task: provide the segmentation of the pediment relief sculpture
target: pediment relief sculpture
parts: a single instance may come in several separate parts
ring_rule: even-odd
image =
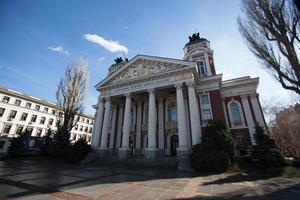
[[[141,64],[132,65],[130,66],[122,72],[121,72],[114,77],[111,82],[113,84],[126,81],[132,79],[139,78],[147,76],[161,73],[181,68],[176,65],[171,65],[169,66],[161,64],[156,64],[149,65],[151,64],[145,64],[141,63]]]

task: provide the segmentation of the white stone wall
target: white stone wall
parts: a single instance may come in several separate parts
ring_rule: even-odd
[[[2,116],[0,116],[0,135],[2,136],[15,137],[18,126],[23,126],[23,131],[27,127],[33,127],[32,136],[37,136],[37,130],[42,128],[42,132],[40,136],[44,136],[49,128],[56,131],[56,124],[57,120],[56,115],[52,113],[53,109],[57,115],[56,105],[50,102],[45,101],[34,97],[29,97],[24,94],[19,93],[15,91],[0,88],[0,108],[4,108],[5,110]],[[71,132],[71,139],[77,140],[81,137],[86,137],[89,142],[90,142],[94,122],[94,118],[89,116],[83,115],[85,116],[80,116],[80,120],[77,124],[78,128],[77,129],[74,127]],[[11,124],[11,128],[8,134],[3,135],[4,128],[6,124]],[[16,115],[12,120],[9,116],[12,110],[18,111]],[[23,113],[28,113],[27,117],[25,121],[20,120]],[[2,101],[5,95],[10,98],[8,103]],[[36,121],[31,123],[32,115],[37,115]],[[15,102],[17,99],[22,101],[20,105],[15,105]],[[26,103],[31,103],[31,108],[26,108]],[[44,124],[42,124],[40,122],[43,116],[45,120]],[[41,106],[39,111],[35,109],[36,105]],[[52,125],[49,125],[49,120],[52,119],[53,121]],[[45,108],[49,108],[46,113]]]

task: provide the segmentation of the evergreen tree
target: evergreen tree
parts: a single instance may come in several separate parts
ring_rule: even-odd
[[[250,157],[252,161],[256,162],[257,163],[259,167],[266,168],[279,167],[283,165],[284,161],[284,159],[275,143],[275,141],[268,136],[270,135],[265,134],[264,130],[261,126],[257,125],[256,125],[255,129],[256,129],[254,136],[256,141],[256,145],[253,146],[253,150]]]

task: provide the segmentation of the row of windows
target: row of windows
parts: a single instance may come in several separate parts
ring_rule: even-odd
[[[92,133],[93,128],[91,127],[85,126],[85,127],[82,125],[79,126],[77,123],[74,128],[76,131],[78,130],[82,132],[83,131],[87,133]]]
[[[17,111],[15,110],[11,110],[9,115],[8,118],[9,121],[15,119],[17,114]],[[28,117],[28,113],[23,112],[20,118],[20,121],[26,121]],[[33,114],[31,117],[30,122],[35,123],[37,121],[37,117],[39,116]],[[39,123],[41,124],[45,124],[46,118],[47,117],[41,117]],[[5,108],[0,108],[0,117],[2,117],[5,111]],[[48,122],[48,125],[53,125],[54,119],[50,118]]]
[[[94,122],[94,121],[83,117],[77,116],[79,117],[75,120],[77,120],[81,122],[85,122],[89,124],[93,124]],[[2,102],[9,103],[10,99],[10,97],[6,96],[4,96],[2,100]],[[25,108],[30,109],[32,108],[32,103],[28,102],[26,102],[25,107]],[[21,100],[17,99],[16,99],[14,103],[14,105],[19,106],[21,105]],[[34,110],[39,111],[41,111],[41,106],[39,105],[35,105]],[[49,112],[49,108],[48,107],[44,107],[43,112],[47,113]],[[51,114],[55,115],[57,110],[53,109],[51,110]],[[4,108],[0,108],[0,113],[0,118],[3,114],[4,110],[1,110],[1,109],[5,109]],[[2,111],[2,115],[1,113]]]
[[[6,96],[4,96],[2,100],[3,101],[1,102],[10,103],[10,97]],[[25,108],[30,109],[32,108],[32,103],[28,102],[26,102],[25,107]],[[17,99],[16,99],[14,103],[14,105],[19,106],[21,105],[21,100]],[[39,111],[41,111],[41,106],[39,105],[35,105],[34,110]],[[49,112],[49,108],[48,107],[44,107],[43,112],[47,113]],[[51,114],[55,115],[56,111],[57,110],[53,109],[51,110]]]

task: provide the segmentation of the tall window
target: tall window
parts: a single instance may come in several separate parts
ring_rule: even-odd
[[[15,105],[20,106],[21,102],[21,100],[17,99],[15,101]]]
[[[48,107],[44,107],[44,112],[48,113],[49,108]]]
[[[201,110],[202,118],[203,125],[206,125],[209,121],[213,119],[212,110],[210,102],[209,95],[208,93],[205,93],[200,95],[200,106]]]
[[[43,128],[42,130],[42,128],[37,128],[36,135],[38,137],[40,137],[42,133]]]
[[[240,111],[238,103],[234,102],[233,102],[231,103],[230,104],[230,109],[232,120],[231,118],[233,125],[240,125],[242,124],[242,120]]]
[[[169,104],[168,107],[168,121],[171,122],[176,122],[177,120],[177,110],[175,102],[173,102]]]
[[[17,111],[13,110],[11,110],[9,117],[9,119],[14,119],[16,117]]]
[[[37,116],[38,115],[32,115],[31,122],[36,122]]]
[[[48,125],[51,126],[52,125],[54,120],[50,118],[48,122]]]
[[[20,120],[22,121],[26,121],[28,114],[27,113],[23,113]]]
[[[40,124],[44,124],[46,119],[46,117],[41,117]]]
[[[0,117],[2,117],[5,111],[5,108],[0,108]]]
[[[35,108],[35,110],[39,111],[40,109],[40,105],[36,105]]]
[[[9,134],[10,130],[12,125],[10,124],[6,124],[3,130],[3,134]]]
[[[3,102],[8,103],[9,103],[10,97],[6,96],[4,96],[2,100]]]
[[[32,104],[29,102],[27,102],[25,107],[29,109],[30,109]]]
[[[207,75],[206,68],[204,60],[202,60],[197,63],[198,69],[200,73],[201,78],[202,77]]]

